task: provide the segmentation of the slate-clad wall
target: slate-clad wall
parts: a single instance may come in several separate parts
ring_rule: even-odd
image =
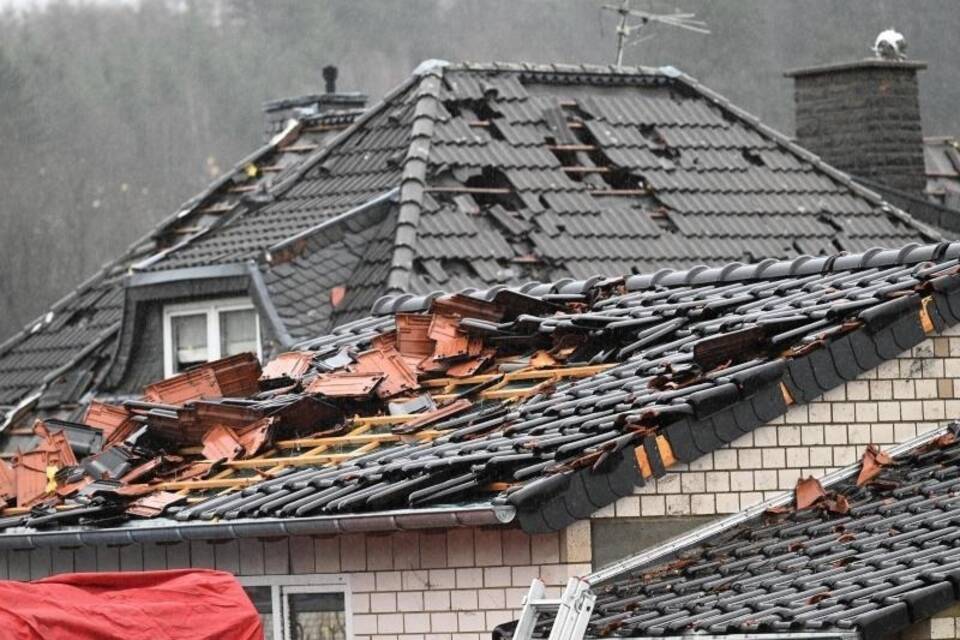
[[[213,543],[196,541],[180,544],[0,552],[0,579],[33,579],[60,572],[168,569],[190,567],[217,568],[243,576],[323,574],[347,576],[355,640],[486,640],[495,625],[515,619],[532,579],[539,576],[550,588],[550,597],[556,597],[569,576],[589,573],[590,549],[589,528],[584,521],[563,532],[530,536],[516,529],[482,528],[379,534],[358,534],[322,538],[300,537],[266,541],[255,539]]]
[[[793,405],[787,414],[691,464],[674,466],[671,473],[597,513],[594,519],[726,514],[735,513],[776,495],[780,491],[793,489],[799,476],[818,475],[857,462],[868,444],[874,443],[882,447],[897,444],[960,416],[960,329],[958,325],[847,383],[835,388],[812,403]]]
[[[922,195],[926,185],[924,165],[922,132],[919,105],[917,71],[925,66],[921,63],[866,60],[858,63],[822,67],[787,73],[795,79],[796,137],[799,144],[820,156],[826,162],[848,173],[878,181],[897,189]]]

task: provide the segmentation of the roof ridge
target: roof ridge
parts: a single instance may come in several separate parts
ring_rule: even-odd
[[[411,137],[404,160],[398,197],[399,209],[394,239],[394,249],[385,289],[387,293],[401,292],[408,289],[415,256],[419,218],[422,207],[430,150],[440,103],[439,98],[443,74],[448,63],[429,61],[419,67],[414,77],[419,80],[411,130]]]
[[[527,73],[596,74],[616,76],[661,75],[669,76],[672,67],[649,67],[640,65],[628,66],[621,66],[584,63],[541,63],[493,61],[489,62],[469,61],[447,63],[446,68],[453,71],[468,71],[487,72],[491,71]]]
[[[729,283],[764,278],[768,279],[804,276],[822,273],[861,269],[882,268],[897,265],[907,266],[935,260],[960,259],[960,241],[927,244],[911,243],[899,248],[875,248],[856,254],[842,253],[826,256],[802,256],[780,260],[771,258],[753,263],[732,262],[710,266],[702,265],[680,270],[665,268],[652,273],[628,275],[620,274],[599,275],[583,280],[566,278],[551,282],[531,281],[518,286],[509,287],[498,285],[486,289],[468,288],[458,292],[487,300],[503,289],[508,289],[531,295],[541,295],[547,293],[584,293],[596,286],[608,286],[611,279],[623,278],[627,290],[632,292],[659,286],[669,287]],[[417,296],[407,293],[396,292],[388,293],[376,300],[371,309],[373,316],[394,313],[401,306],[405,309],[427,307],[434,298],[448,291]]]

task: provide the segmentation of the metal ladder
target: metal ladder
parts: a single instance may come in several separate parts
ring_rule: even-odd
[[[522,612],[513,635],[513,640],[531,640],[539,614],[549,611],[555,611],[555,617],[549,635],[549,640],[581,640],[587,628],[597,596],[590,590],[590,585],[585,579],[573,577],[569,581],[560,599],[545,599],[545,585],[540,579],[534,579],[528,593],[524,598]]]

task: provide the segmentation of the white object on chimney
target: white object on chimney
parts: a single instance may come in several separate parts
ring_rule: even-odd
[[[903,35],[891,28],[883,31],[877,36],[873,50],[875,54],[878,58],[889,60],[902,60],[906,58],[906,52],[907,44]]]

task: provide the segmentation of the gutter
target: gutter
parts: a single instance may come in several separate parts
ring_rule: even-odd
[[[43,531],[13,529],[11,533],[0,535],[0,550],[28,550],[53,547],[72,548],[87,546],[124,546],[132,544],[155,543],[168,544],[195,540],[222,541],[244,538],[331,535],[362,532],[380,532],[462,527],[495,526],[512,523],[516,514],[515,509],[507,505],[482,505],[443,507],[428,509],[413,509],[357,514],[295,518],[246,519],[212,522],[178,522],[168,519],[159,524],[154,521],[139,521],[135,524],[116,528]]]
[[[611,564],[583,577],[592,586],[625,573],[660,561],[684,548],[698,544],[760,515],[769,509],[793,504],[795,492],[789,491],[750,508],[671,539],[661,545]],[[949,431],[949,426],[945,425],[909,440],[885,451],[888,455],[895,456],[903,455],[920,447]],[[857,463],[822,476],[820,480],[822,487],[828,488],[859,473],[861,462]],[[763,638],[768,634],[749,634],[746,638]],[[815,635],[803,633],[796,636],[807,638]],[[780,638],[790,634],[769,634]],[[696,639],[710,637],[697,634]],[[731,639],[735,636],[723,635],[727,639]],[[829,637],[838,637],[836,633]]]

